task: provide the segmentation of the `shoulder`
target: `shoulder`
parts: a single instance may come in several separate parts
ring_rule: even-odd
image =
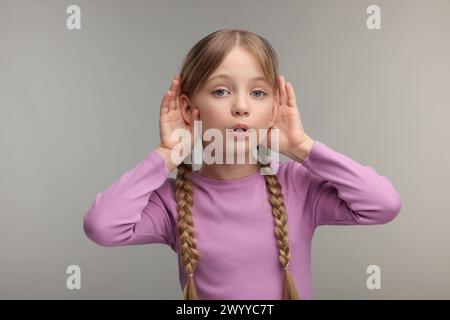
[[[168,176],[161,186],[154,191],[159,195],[159,196],[165,200],[169,200],[174,199],[175,191],[175,187],[176,179],[170,176]]]
[[[286,187],[286,192],[293,192],[299,195],[307,193],[309,186],[311,182],[311,175],[306,168],[299,162],[289,159],[289,160],[277,162],[277,161],[272,165],[276,167],[278,163],[278,170],[276,174],[280,184]]]
[[[302,178],[308,176],[308,170],[300,163],[296,161],[290,159],[285,161],[273,161],[272,168],[274,170],[276,170],[277,177],[282,180],[287,181],[297,181]],[[278,165],[278,170],[277,168]]]

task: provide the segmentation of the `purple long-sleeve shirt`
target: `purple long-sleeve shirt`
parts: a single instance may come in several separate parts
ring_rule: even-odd
[[[195,235],[200,258],[194,275],[199,299],[282,299],[283,275],[274,233],[274,222],[264,178],[259,172],[243,178],[227,180],[218,180],[202,176],[197,171],[193,171],[192,178],[194,182],[193,213]],[[302,164],[296,161],[272,162],[272,166],[278,166],[277,176],[282,188],[288,219],[288,231],[291,255],[290,268],[301,299],[312,299],[311,261],[310,257],[311,243],[315,228],[320,225],[359,225],[384,224],[395,218],[402,206],[399,194],[389,180],[370,167],[362,165],[315,139],[310,153]],[[94,242],[103,246],[117,246],[162,243],[179,253],[178,235],[176,229],[177,214],[175,195],[175,179],[171,177],[163,159],[157,151],[153,150],[134,168],[125,173],[102,193],[98,193],[84,220],[84,232]],[[180,284],[183,289],[188,277],[178,258]]]

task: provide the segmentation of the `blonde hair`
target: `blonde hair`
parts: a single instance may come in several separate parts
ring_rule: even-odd
[[[260,64],[266,78],[276,93],[278,87],[277,82],[278,61],[275,51],[267,40],[253,32],[236,29],[222,29],[209,34],[194,45],[187,55],[182,65],[180,74],[181,78],[181,91],[191,98],[204,85],[206,80],[220,64],[233,47],[240,46],[255,54]],[[196,244],[192,212],[193,198],[192,165],[182,162],[177,168],[177,173],[175,185],[175,192],[178,215],[177,228],[180,244],[180,255],[181,263],[187,274],[187,282],[183,292],[185,300],[194,300],[198,298],[195,282],[194,275],[200,256]],[[294,300],[298,299],[298,293],[293,279],[288,267],[291,258],[288,237],[287,215],[281,186],[276,175],[265,174],[264,176],[275,225],[275,236],[279,254],[279,259],[284,271],[284,282],[283,299]],[[258,160],[259,167],[269,167],[271,163],[263,163]]]

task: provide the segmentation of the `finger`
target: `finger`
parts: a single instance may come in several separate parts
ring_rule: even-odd
[[[290,82],[287,82],[286,84],[286,88],[288,96],[288,102],[287,102],[289,106],[296,107],[296,100],[295,93],[293,87]]]
[[[176,88],[176,93],[175,98],[176,108],[179,109],[180,107],[180,102],[181,86],[181,80],[179,76],[177,75],[178,84]]]
[[[172,92],[170,101],[169,105],[169,109],[171,110],[175,110],[176,109],[175,98],[176,90],[177,80],[173,80],[172,82],[170,91]]]
[[[172,79],[170,87],[170,90],[174,91],[172,90],[175,88],[176,80],[177,82],[177,77],[174,77],[176,78]]]
[[[169,112],[169,104],[171,97],[171,91],[169,90],[167,91],[166,91],[162,100],[160,107],[160,114],[165,114]]]
[[[285,84],[285,80],[283,76],[281,76],[281,86],[280,99],[280,103],[281,105],[285,105],[287,102],[287,96]]]
[[[180,103],[181,87],[181,75],[179,74],[177,74],[175,78],[177,81],[178,79],[177,91],[176,98],[177,108],[180,107]]]

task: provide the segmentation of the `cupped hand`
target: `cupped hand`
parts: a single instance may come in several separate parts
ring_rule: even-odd
[[[194,121],[199,121],[199,112],[197,108],[193,109],[190,115],[191,116],[190,123],[186,122],[182,115],[180,101],[180,91],[181,78],[178,73],[173,81],[172,81],[170,89],[165,93],[160,106],[160,118],[159,122],[160,132],[160,143],[159,147],[169,152],[174,152],[175,147],[182,148],[183,154],[187,156],[191,153],[195,143],[194,138],[198,139],[199,138],[198,134],[194,135]],[[184,139],[181,135],[177,134],[175,139],[171,138],[176,129],[181,129],[184,134]]]
[[[278,85],[277,97],[274,101],[274,107],[277,108],[277,112],[276,119],[272,127],[269,129],[267,139],[267,146],[270,148],[273,144],[271,140],[272,134],[271,129],[279,129],[279,143],[277,152],[287,155],[291,149],[298,147],[309,139],[309,136],[304,131],[299,111],[297,105],[296,99],[293,87],[291,83],[285,81],[284,77],[280,75],[277,77]]]

